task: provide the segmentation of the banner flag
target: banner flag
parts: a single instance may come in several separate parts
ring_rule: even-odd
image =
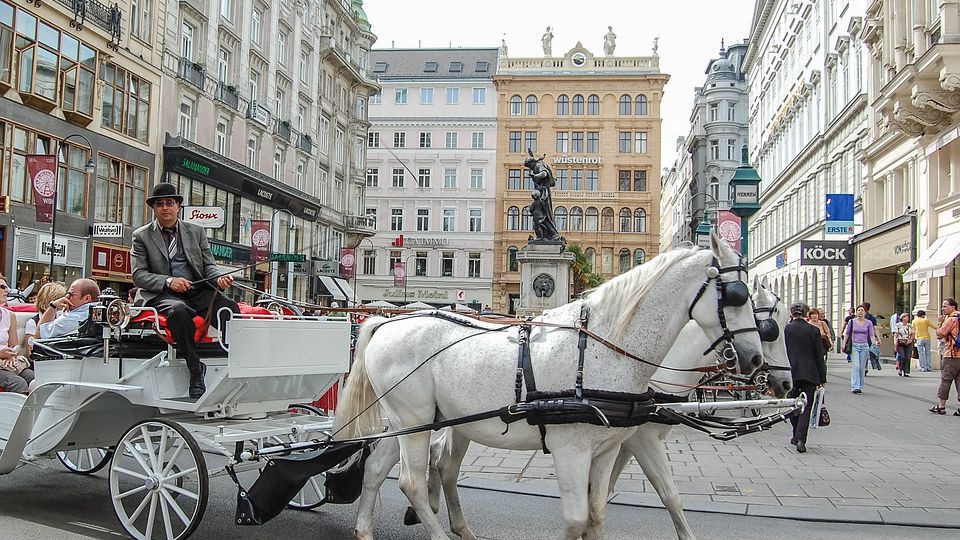
[[[56,197],[57,181],[57,156],[41,154],[26,156],[36,207],[36,220],[40,223],[52,223]]]
[[[406,277],[405,262],[396,262],[394,266],[393,272],[394,276],[394,286],[399,287],[404,287],[406,283]]]
[[[353,278],[355,271],[355,248],[341,248],[340,253],[340,276],[348,280]]]
[[[742,231],[741,222],[741,218],[732,212],[728,211],[720,211],[718,218],[718,236],[728,244],[727,245],[739,253],[741,250]]]
[[[252,259],[256,262],[269,260],[271,246],[271,223],[267,220],[251,220]]]

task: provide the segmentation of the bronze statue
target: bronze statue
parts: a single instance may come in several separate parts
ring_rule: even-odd
[[[529,207],[534,234],[529,241],[534,242],[564,242],[557,229],[553,211],[551,188],[556,185],[556,180],[548,165],[544,163],[545,154],[538,158],[534,156],[532,149],[528,149],[528,157],[523,164],[528,170],[534,187],[531,194],[533,201]]]

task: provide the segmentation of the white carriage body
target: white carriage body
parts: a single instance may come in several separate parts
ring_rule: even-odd
[[[113,358],[93,357],[37,361],[37,389],[28,396],[0,392],[0,474],[12,471],[21,461],[51,456],[60,451],[114,446],[125,430],[138,421],[161,417],[174,418],[208,444],[228,455],[219,445],[246,439],[329,429],[330,418],[287,413],[289,404],[314,402],[348,371],[350,360],[350,322],[340,320],[304,319],[238,316],[227,323],[227,351],[221,356],[205,357],[207,391],[198,401],[186,397],[190,375],[183,360],[168,360],[169,348],[149,358]]]

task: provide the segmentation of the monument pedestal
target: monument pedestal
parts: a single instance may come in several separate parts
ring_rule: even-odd
[[[537,316],[547,310],[561,306],[570,302],[571,266],[575,259],[573,254],[565,251],[564,242],[532,241],[516,255],[520,268],[520,298],[516,313],[518,317]]]

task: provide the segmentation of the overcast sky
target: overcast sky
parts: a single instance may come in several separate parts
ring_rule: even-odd
[[[617,36],[615,56],[650,55],[654,37],[659,36],[660,69],[672,77],[666,87],[662,110],[663,124],[662,166],[669,167],[675,162],[674,140],[688,133],[690,112],[693,102],[693,89],[703,83],[708,60],[717,56],[722,38],[728,43],[741,41],[748,36],[754,4],[753,0],[489,0],[477,2],[464,0],[365,0],[364,7],[378,40],[374,48],[401,47],[498,47],[502,38],[506,39],[510,56],[543,56],[541,37],[548,25],[553,28],[553,56],[561,56],[579,41],[595,55],[603,55],[603,37],[610,25]]]

